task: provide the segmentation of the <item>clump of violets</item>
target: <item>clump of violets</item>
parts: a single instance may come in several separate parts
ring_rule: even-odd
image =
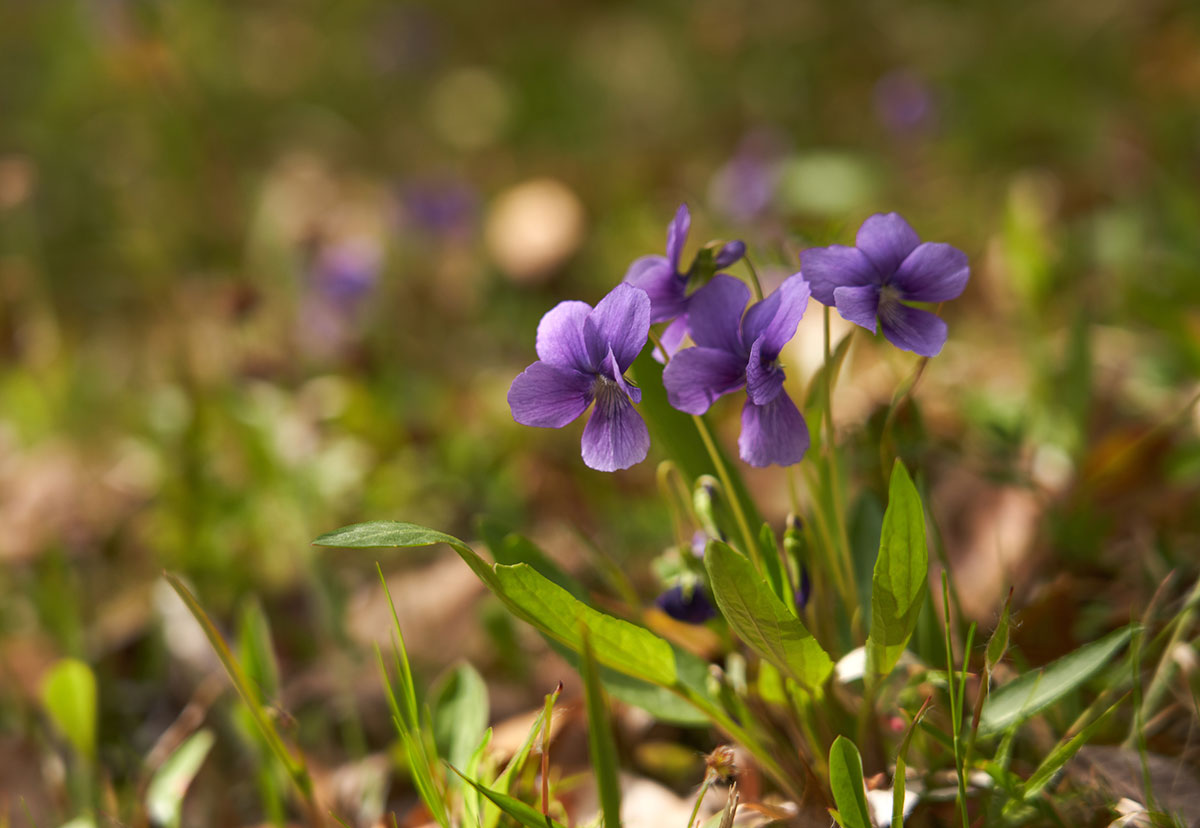
[[[573,422],[595,401],[596,405],[582,435],[582,458],[587,466],[604,472],[624,469],[644,460],[649,449],[649,435],[644,421],[632,406],[641,400],[641,391],[623,376],[647,342],[651,316],[651,302],[645,291],[621,283],[594,307],[579,301],[562,302],[543,316],[536,334],[536,351],[539,358],[514,380],[508,393],[508,402],[516,422],[535,427],[558,428]]]
[[[745,282],[718,271],[746,255],[742,241],[707,244],[685,272],[679,262],[690,227],[690,211],[682,204],[668,227],[666,255],[646,255],[632,262],[622,283],[594,308],[582,302],[562,302],[543,317],[537,332],[537,360],[515,379],[507,396],[515,421],[531,426],[562,428],[597,403],[582,436],[582,454],[586,465],[604,472],[627,468],[646,458],[649,441],[647,426],[634,408],[642,392],[623,377],[648,340],[650,324],[665,323],[654,357],[667,362],[661,377],[670,405],[681,412],[702,416],[719,397],[746,389],[738,453],[743,461],[755,467],[798,464],[810,445],[809,429],[801,413],[784,388],[785,373],[779,356],[796,331],[810,297],[836,308],[845,319],[884,336],[897,347],[931,358],[941,351],[948,332],[941,317],[909,303],[938,303],[960,296],[970,276],[966,254],[946,243],[924,242],[898,213],[871,215],[859,229],[854,247],[835,245],[803,251],[802,267],[769,296],[747,307],[751,293]],[[681,600],[692,595],[688,591],[664,599],[683,612]]]
[[[957,298],[963,291],[970,275],[966,254],[948,244],[921,241],[916,232],[900,215],[893,213],[871,215],[858,230],[855,247],[837,245],[808,249],[801,254],[803,272],[812,286],[812,295],[825,305],[835,307],[843,318],[874,332],[881,327],[884,337],[897,347],[927,357],[939,354],[947,338],[947,324],[934,313],[910,306],[908,302],[941,302]]]
[[[680,258],[690,227],[690,212],[686,204],[682,204],[667,229],[666,256],[648,255],[636,259],[627,270],[624,281],[646,292],[651,302],[651,323],[671,322],[659,338],[668,355],[676,350],[689,330],[688,310],[692,296],[687,292],[692,273],[681,269]],[[745,244],[740,241],[731,241],[719,248],[712,256],[712,268],[718,269],[729,267],[745,255]]]
[[[778,358],[784,346],[794,335],[810,297],[810,285],[799,272],[785,280],[775,292],[743,312],[750,295],[747,285],[731,276],[719,275],[694,295],[690,309],[692,339],[697,345],[677,352],[664,369],[663,380],[670,404],[678,410],[697,415],[704,414],[716,399],[745,387],[747,396],[742,415],[742,429],[738,444],[741,458],[751,466],[786,465],[798,463],[809,446],[810,436],[803,417],[784,389],[785,374]]]

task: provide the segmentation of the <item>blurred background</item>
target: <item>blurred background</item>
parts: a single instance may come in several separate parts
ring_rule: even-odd
[[[596,553],[622,564],[650,599],[649,562],[672,538],[653,480],[656,457],[629,472],[603,476],[580,463],[578,425],[551,432],[512,424],[504,396],[513,377],[532,360],[537,319],[561,299],[599,300],[637,256],[663,252],[666,224],[682,201],[694,215],[685,261],[708,239],[742,238],[768,283],[795,271],[803,247],[846,242],[870,213],[899,210],[926,240],[949,241],[969,253],[974,275],[965,295],[944,309],[951,337],[894,427],[897,448],[923,482],[968,613],[987,624],[1014,583],[1022,657],[1039,664],[1137,613],[1170,570],[1183,568],[1167,596],[1190,581],[1200,553],[1200,420],[1190,403],[1200,383],[1200,7],[1169,0],[885,3],[880,0],[429,3],[112,0],[13,2],[0,9],[0,750],[0,790],[49,822],[68,816],[63,752],[38,703],[45,669],[65,654],[88,661],[100,677],[99,755],[118,796],[139,786],[150,750],[215,668],[206,643],[159,578],[164,568],[184,575],[213,616],[232,631],[252,606],[268,619],[280,665],[279,709],[294,718],[292,735],[318,763],[333,769],[380,751],[390,737],[369,647],[388,636],[373,558],[310,548],[316,534],[362,519],[407,519],[471,538],[480,513],[527,532],[582,578]],[[430,553],[384,556],[423,683],[464,653],[489,677],[496,718],[533,704],[564,668],[535,654],[459,561]],[[862,491],[857,513],[877,522],[884,489],[878,446],[882,416],[916,360],[864,335],[855,344],[835,405]],[[235,727],[197,784],[228,795],[208,802],[208,818],[231,825],[265,818],[259,789],[245,771],[263,759],[239,744]],[[820,306],[811,309],[786,360],[796,394],[821,361]],[[776,525],[788,506],[778,469],[746,474]],[[726,446],[736,437],[739,407],[715,409]]]

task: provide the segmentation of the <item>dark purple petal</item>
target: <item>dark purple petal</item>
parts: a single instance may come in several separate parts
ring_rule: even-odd
[[[885,282],[892,275],[902,262],[920,243],[919,237],[913,229],[897,212],[877,214],[868,218],[859,229],[856,238],[856,245],[871,261]]]
[[[671,405],[678,410],[693,414],[703,414],[718,397],[737,390],[744,384],[746,364],[745,359],[721,349],[705,347],[694,347],[679,351],[669,362],[664,370],[663,381]]]
[[[539,361],[534,363],[514,379],[507,396],[514,420],[523,425],[552,428],[561,427],[573,421],[584,412],[592,400],[592,387],[595,381],[592,377],[574,370],[561,368]]]
[[[747,311],[742,327],[742,340],[749,344],[761,339],[762,357],[768,361],[773,361],[785,345],[794,335],[798,324],[807,306],[811,291],[810,285],[801,273],[796,273],[786,279],[772,294],[753,306]]]
[[[920,245],[906,257],[889,283],[900,289],[904,299],[927,302],[941,302],[957,298],[964,290],[969,277],[969,264],[966,254],[949,244],[928,242]]]
[[[640,403],[642,395],[640,388],[627,382],[620,369],[612,350],[610,349],[601,367],[600,375],[613,381],[624,395],[634,403]]]
[[[685,591],[682,585],[673,586],[659,595],[654,604],[665,613],[675,620],[694,625],[702,624],[716,616],[716,612],[702,587],[697,584],[690,591]]]
[[[644,256],[634,261],[630,266],[624,278],[625,282],[646,292],[651,302],[651,322],[655,323],[676,318],[686,310],[686,279],[678,275],[668,259],[662,256]]]
[[[776,359],[765,357],[761,349],[766,337],[759,337],[753,344],[746,369],[747,393],[750,399],[758,405],[765,405],[775,398],[782,390],[785,377],[784,372]]]
[[[584,320],[592,310],[591,306],[581,301],[565,301],[558,304],[543,316],[538,326],[536,337],[536,353],[543,363],[563,368],[569,368],[585,372],[594,371],[597,365],[590,363],[583,336]]]
[[[608,387],[601,386],[601,392],[597,397],[597,403],[582,434],[582,456],[586,466],[601,471],[613,471],[627,468],[645,459],[650,443],[647,427],[627,396],[615,384]]]
[[[834,290],[841,286],[857,286],[881,283],[881,278],[865,254],[856,248],[839,245],[808,249],[801,254],[802,272],[811,285],[812,295],[819,301],[828,306],[835,305]]]
[[[698,345],[719,349],[746,357],[748,349],[742,346],[740,327],[743,310],[750,295],[749,288],[740,280],[725,274],[718,274],[712,281],[692,295],[689,304],[689,326],[692,338]]]
[[[627,370],[644,346],[648,338],[651,303],[645,291],[622,282],[599,302],[584,321],[584,338],[592,365],[599,366],[611,348],[622,371]]]
[[[721,247],[714,257],[713,263],[718,270],[729,266],[735,263],[745,255],[746,246],[741,240],[735,240],[727,243]]]
[[[748,399],[745,404],[742,415],[742,428],[738,443],[741,459],[752,466],[761,467],[776,464],[784,466],[798,463],[808,448],[810,440],[807,426],[801,414],[787,394],[782,393],[769,403],[761,406]]]
[[[690,213],[686,204],[681,204],[674,218],[668,226],[668,230],[666,247],[667,257],[675,273],[680,271],[679,261],[690,227]]]
[[[812,583],[807,568],[802,564],[800,567],[800,577],[795,596],[795,604],[798,610],[803,611],[806,607],[810,599],[812,590]]]
[[[936,356],[941,350],[947,338],[947,323],[933,313],[905,305],[896,300],[880,302],[879,315],[883,335],[896,347],[928,357]]]
[[[880,302],[880,288],[874,285],[857,287],[839,287],[834,292],[836,306],[839,313],[843,318],[867,329],[874,333],[876,329],[876,318]]]

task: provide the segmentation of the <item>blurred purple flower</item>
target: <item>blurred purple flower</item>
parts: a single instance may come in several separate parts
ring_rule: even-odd
[[[352,240],[323,247],[317,255],[311,271],[311,283],[314,293],[336,307],[344,311],[352,310],[373,288],[378,281],[382,260],[382,252],[376,243],[366,240]]]
[[[708,200],[713,209],[738,222],[749,222],[766,212],[772,203],[780,175],[779,163],[782,155],[779,141],[768,132],[755,132],[743,139],[736,152],[714,175],[709,185]]]
[[[893,134],[906,135],[921,132],[930,126],[935,116],[935,101],[931,86],[910,71],[896,70],[883,75],[876,83],[873,96],[875,112],[881,123]]]
[[[807,568],[801,564],[800,569],[800,578],[796,593],[794,597],[797,609],[802,612],[806,607],[810,599],[812,590],[812,583]]]
[[[678,351],[665,368],[663,378],[670,404],[678,410],[697,415],[705,413],[717,398],[746,386],[747,398],[743,411],[739,450],[741,458],[752,466],[789,465],[799,462],[809,445],[809,433],[804,419],[783,388],[785,375],[778,359],[783,346],[793,337],[811,294],[809,284],[799,272],[788,278],[777,290],[742,313],[750,294],[745,283],[726,275],[719,275],[694,295],[690,310],[692,336],[697,346]]]
[[[689,274],[681,269],[680,258],[690,227],[690,212],[686,204],[682,204],[668,227],[666,250],[666,256],[652,255],[640,257],[629,266],[623,281],[646,292],[651,302],[651,323],[672,322],[661,334],[660,340],[668,356],[675,352],[688,332],[688,308],[692,297],[687,294]],[[718,268],[726,267],[734,263],[745,254],[745,245],[738,240],[724,245],[713,259]]]
[[[673,619],[686,623],[696,625],[702,624],[715,617],[716,612],[703,587],[697,583],[686,589],[681,583],[671,587],[660,594],[655,601],[656,606]]]
[[[945,243],[921,242],[916,233],[902,217],[894,213],[873,215],[864,222],[857,234],[855,247],[836,245],[805,250],[801,257],[803,273],[812,285],[812,295],[823,304],[836,307],[842,317],[875,333],[877,318],[885,337],[897,347],[928,357],[936,356],[941,350],[947,337],[947,324],[935,314],[909,306],[905,302],[940,302],[956,298],[962,293],[969,278],[968,260],[963,252]]]
[[[410,226],[421,233],[439,237],[460,236],[470,232],[478,215],[480,200],[477,192],[464,181],[452,179],[431,179],[408,182],[401,190],[401,201],[405,219]]]
[[[632,406],[641,400],[641,390],[625,381],[624,373],[647,343],[652,304],[644,291],[621,283],[594,307],[579,301],[562,302],[542,317],[537,330],[536,349],[539,358],[514,380],[507,396],[514,420],[528,426],[555,428],[564,426],[578,418],[595,399],[596,405],[582,435],[582,456],[586,465],[599,471],[612,471],[627,468],[645,459],[650,440],[645,423]]]

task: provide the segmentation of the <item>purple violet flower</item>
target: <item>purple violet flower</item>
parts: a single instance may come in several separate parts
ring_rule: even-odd
[[[507,397],[515,422],[535,427],[560,428],[577,419],[595,399],[596,405],[582,435],[582,456],[586,465],[599,471],[613,471],[627,468],[645,459],[650,444],[646,424],[632,406],[641,400],[641,390],[625,380],[624,374],[647,342],[652,302],[643,290],[621,283],[594,307],[579,301],[563,301],[543,316],[536,334],[536,352],[540,358],[514,379]]]
[[[802,256],[802,271],[812,286],[812,295],[826,306],[835,306],[843,318],[875,333],[877,319],[885,337],[897,347],[928,357],[937,356],[947,339],[947,324],[935,314],[909,306],[905,302],[940,302],[956,298],[962,293],[969,278],[968,260],[963,252],[946,243],[921,242],[917,234],[898,213],[874,214],[864,222],[857,234],[855,247],[836,245],[805,250]]]
[[[666,250],[666,256],[650,255],[637,258],[627,270],[623,281],[647,292],[651,302],[651,323],[672,322],[661,334],[660,340],[668,355],[675,353],[688,331],[688,309],[691,299],[687,292],[689,274],[681,269],[680,258],[690,227],[690,212],[686,204],[682,204],[668,227]],[[745,245],[738,240],[726,244],[715,254],[714,263],[717,268],[727,267],[740,259],[745,253]]]
[[[715,617],[716,612],[703,587],[698,583],[687,589],[681,584],[677,584],[662,592],[655,601],[656,606],[673,619],[686,623],[696,625],[702,624]]]
[[[690,307],[691,335],[697,346],[678,351],[665,368],[663,378],[670,404],[678,410],[697,415],[705,413],[717,398],[746,386],[747,398],[743,411],[739,450],[741,458],[751,466],[790,465],[799,462],[809,445],[809,433],[802,415],[783,388],[785,374],[778,360],[782,348],[794,335],[810,296],[809,284],[799,272],[785,280],[777,290],[742,313],[749,298],[748,286],[731,276],[720,274],[693,296]]]
[[[804,565],[800,565],[800,578],[796,593],[794,597],[796,606],[799,611],[803,612],[807,605],[810,599],[812,590],[812,583],[807,569]]]

